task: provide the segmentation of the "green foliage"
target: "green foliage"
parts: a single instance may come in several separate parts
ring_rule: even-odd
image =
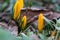
[[[32,39],[23,33],[19,34],[21,35],[17,37],[13,35],[8,31],[2,28],[0,28],[0,40],[32,40]]]
[[[7,6],[9,4],[5,2],[1,5],[0,12],[4,11],[4,10]]]
[[[11,35],[10,32],[7,31],[2,29],[1,27],[0,29],[0,40],[14,40],[15,38],[15,36]]]
[[[54,11],[59,12],[60,12],[60,5],[59,4],[55,4],[55,7],[53,9]]]
[[[60,19],[56,21],[58,22],[56,24],[59,28],[60,26]]]
[[[3,1],[9,3],[10,0],[5,0]]]
[[[42,7],[43,5],[43,3],[41,2],[36,1],[38,0],[31,0],[31,3],[29,0],[25,0],[25,7],[30,7],[28,6],[33,7],[33,6]]]
[[[46,40],[46,36],[43,34],[38,34],[41,40]]]
[[[45,20],[47,24],[45,26],[48,26],[46,27],[45,28],[49,27],[47,28],[49,29],[51,29],[49,28],[54,29],[53,25],[50,21],[52,20],[50,20],[45,17],[44,16],[44,20]]]
[[[56,29],[56,30],[60,31],[60,19],[58,19],[56,25],[54,25]]]
[[[0,11],[1,12],[3,12],[6,8],[8,6],[9,0],[3,0],[5,1],[1,4]]]
[[[42,0],[42,2],[49,3],[56,3],[57,0]]]
[[[32,1],[28,0],[25,1],[25,6],[28,7],[32,7],[33,3]]]
[[[27,36],[23,33],[22,34],[21,32],[20,37],[22,37],[22,40],[33,40],[31,38]]]

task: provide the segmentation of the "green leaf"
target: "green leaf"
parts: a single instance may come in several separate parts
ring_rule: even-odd
[[[3,30],[1,27],[0,29],[0,40],[14,40],[15,38],[15,36],[11,35],[11,33],[6,30]]]
[[[59,28],[60,26],[60,18],[58,21],[57,19],[57,24],[56,24]]]
[[[52,37],[50,37],[46,40],[53,40]]]
[[[48,20],[45,16],[44,19],[45,20],[47,24],[49,24],[50,27],[53,28],[53,26],[49,19]]]
[[[55,26],[56,29],[59,30],[60,30],[60,19],[58,20],[57,21],[57,22]]]
[[[1,7],[0,10],[1,12],[7,7],[8,3],[4,2]]]
[[[41,40],[46,40],[46,36],[42,34],[38,34]]]
[[[17,37],[13,35],[8,31],[2,28],[0,28],[0,40],[32,40],[32,39],[23,33],[22,32],[19,37],[18,35]]]
[[[29,30],[27,32],[27,36],[29,36],[33,35],[33,32]]]
[[[22,37],[22,40],[34,40],[23,33],[22,34],[21,32],[20,37]]]

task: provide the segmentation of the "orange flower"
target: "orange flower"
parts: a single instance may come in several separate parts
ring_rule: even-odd
[[[38,17],[38,30],[39,32],[42,31],[44,24],[44,17],[42,13],[40,13]]]

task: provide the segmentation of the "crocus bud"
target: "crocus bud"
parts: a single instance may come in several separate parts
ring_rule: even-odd
[[[38,30],[39,32],[43,30],[44,26],[44,17],[42,13],[40,13],[38,17]]]

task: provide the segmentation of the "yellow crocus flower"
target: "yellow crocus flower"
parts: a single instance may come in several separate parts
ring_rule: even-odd
[[[23,8],[24,6],[24,0],[18,0],[20,4],[20,7]]]
[[[39,32],[42,31],[44,24],[44,17],[42,13],[40,13],[38,17],[38,30]]]
[[[20,14],[20,7],[19,9],[20,5],[18,1],[15,3],[14,10],[14,19],[16,20]]]
[[[27,19],[25,15],[22,20],[23,21],[22,26],[23,30],[25,28]]]
[[[21,10],[23,7],[23,0],[17,0],[14,6],[14,17],[15,21],[17,19],[19,19]]]

